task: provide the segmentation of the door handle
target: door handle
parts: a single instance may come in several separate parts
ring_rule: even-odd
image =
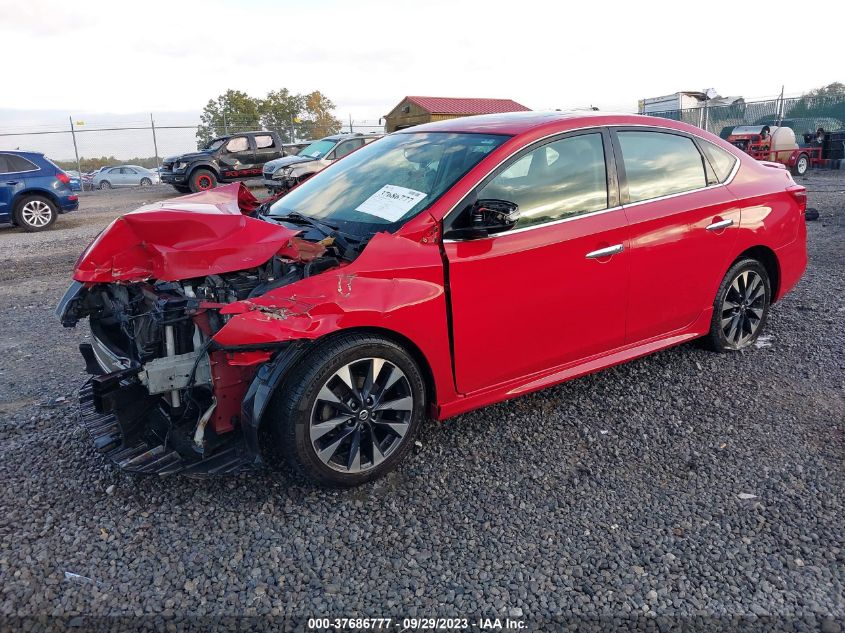
[[[725,219],[720,221],[712,223],[706,227],[706,230],[711,231],[718,231],[722,229],[726,228],[734,224],[734,221],[731,219]]]
[[[587,253],[585,257],[589,259],[599,259],[621,253],[624,251],[624,246],[621,244],[617,244],[612,246],[600,249]]]
[[[11,185],[16,185],[20,182],[18,181],[6,181],[6,183],[4,184]]]

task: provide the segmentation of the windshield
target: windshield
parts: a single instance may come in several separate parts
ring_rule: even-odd
[[[208,142],[202,149],[205,150],[211,150],[213,151],[218,149],[225,143],[227,139],[223,138],[224,139],[214,139]]]
[[[340,226],[348,232],[362,235],[400,225],[433,203],[460,178],[509,137],[500,135],[449,133],[401,133],[387,136],[367,145],[315,175],[270,206],[269,216],[278,217],[294,212]]]
[[[336,140],[325,140],[314,141],[297,154],[301,156],[306,156],[311,158],[320,159],[324,156],[334,147],[337,142]]]

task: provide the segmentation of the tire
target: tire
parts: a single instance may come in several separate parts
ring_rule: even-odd
[[[112,187],[111,183],[108,181],[104,180],[100,182],[99,187],[100,190],[104,190],[111,189]]]
[[[771,301],[771,287],[770,280],[765,268],[758,260],[745,258],[736,262],[726,274],[717,292],[713,307],[713,314],[710,331],[704,341],[707,347],[717,352],[736,351],[747,348],[755,342],[765,326]]]
[[[143,187],[151,186],[152,185],[152,181],[148,178],[142,178],[140,182],[140,186]]]
[[[211,189],[217,186],[217,179],[214,173],[206,169],[196,169],[191,175],[189,180],[190,186],[190,190],[194,193]]]
[[[799,156],[794,167],[792,169],[792,173],[795,175],[802,176],[806,174],[809,169],[810,161],[808,155],[803,153],[799,155]]]
[[[21,198],[15,206],[15,223],[27,232],[34,232],[44,230],[54,223],[58,214],[58,209],[54,202],[48,198],[41,196],[32,195]]]
[[[301,360],[276,392],[268,410],[273,440],[291,468],[317,484],[330,487],[353,487],[380,477],[393,470],[408,452],[423,421],[426,402],[425,384],[417,364],[404,349],[390,340],[374,335],[345,334],[330,339],[319,345]],[[366,375],[372,372],[376,375],[368,388]],[[374,391],[368,399],[368,391],[374,386]]]

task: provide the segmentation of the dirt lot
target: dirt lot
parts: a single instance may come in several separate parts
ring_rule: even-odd
[[[74,423],[74,391],[84,378],[77,348],[87,328],[64,330],[51,312],[69,282],[74,260],[92,237],[118,213],[173,194],[168,187],[86,194],[79,211],[62,217],[43,235],[0,227],[0,481],[0,616],[99,615],[170,618],[209,615],[525,616],[535,623],[558,617],[668,616],[706,625],[737,614],[777,628],[786,623],[833,632],[845,625],[845,507],[845,172],[809,175],[810,206],[820,209],[820,220],[809,224],[810,266],[798,289],[773,308],[765,336],[747,353],[715,356],[690,344],[425,429],[421,450],[388,479],[348,492],[328,492],[292,482],[277,472],[214,480],[136,478],[105,462]]]

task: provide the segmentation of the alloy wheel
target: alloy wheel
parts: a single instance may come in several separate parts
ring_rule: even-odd
[[[392,362],[382,358],[365,358],[348,363],[336,371],[323,385],[318,393],[311,413],[309,430],[312,447],[321,461],[330,468],[345,473],[360,473],[376,467],[397,450],[410,429],[414,407],[414,399],[410,384],[404,372]]]
[[[736,348],[741,348],[751,340],[759,330],[765,310],[766,294],[765,285],[761,276],[753,270],[746,270],[739,273],[728,287],[722,302],[721,327],[726,340]]]
[[[796,169],[799,175],[803,175],[807,171],[808,167],[808,161],[807,157],[802,155],[797,162]]]
[[[48,225],[52,219],[53,215],[53,211],[48,204],[40,200],[30,200],[21,208],[21,219],[28,225],[35,228],[42,228]]]

